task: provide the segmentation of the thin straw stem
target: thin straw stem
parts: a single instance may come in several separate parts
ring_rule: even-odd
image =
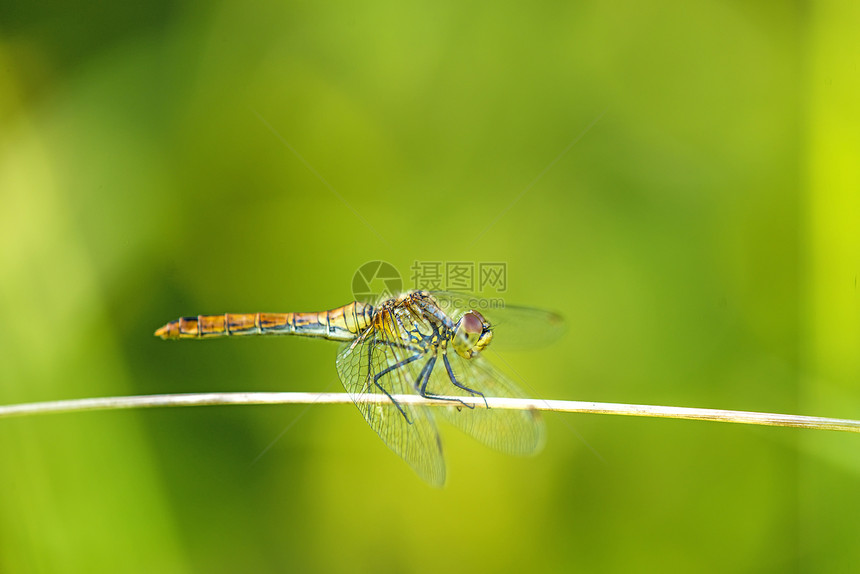
[[[619,415],[700,420],[771,426],[779,426],[851,432],[860,432],[860,421],[847,419],[728,410],[556,400],[500,398],[487,397],[486,403],[491,408]],[[349,395],[340,393],[263,392],[173,394],[76,399],[0,406],[0,418],[52,413],[141,408],[219,405],[331,404],[344,404],[353,402]],[[397,395],[393,398],[400,403],[431,406],[452,406],[449,399],[426,399],[416,395]],[[480,407],[485,405],[482,397],[456,397],[462,402]],[[363,398],[368,402],[388,402],[388,397],[369,395]]]

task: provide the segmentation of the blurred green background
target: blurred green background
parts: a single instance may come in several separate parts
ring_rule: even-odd
[[[2,403],[165,392],[341,390],[334,368],[335,344],[314,340],[250,339],[165,343],[151,336],[156,327],[183,314],[324,309],[350,302],[352,273],[367,260],[389,260],[406,276],[415,261],[506,261],[510,302],[558,310],[569,321],[566,337],[548,348],[503,355],[539,397],[738,409],[860,418],[860,319],[857,278],[860,267],[860,75],[857,68],[860,7],[856,2],[587,2],[542,4],[281,2],[0,3],[0,393]],[[851,570],[860,560],[860,437],[835,433],[587,415],[547,416],[549,439],[543,454],[527,460],[497,454],[449,429],[443,429],[449,470],[447,489],[432,490],[382,444],[351,405],[174,409],[73,414],[0,420],[0,572],[467,571],[600,571],[827,572]]]

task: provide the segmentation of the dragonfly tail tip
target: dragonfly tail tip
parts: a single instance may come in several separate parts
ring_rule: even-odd
[[[158,337],[164,340],[168,339],[173,338],[173,335],[171,327],[173,326],[171,322],[157,329],[154,333],[154,336]]]

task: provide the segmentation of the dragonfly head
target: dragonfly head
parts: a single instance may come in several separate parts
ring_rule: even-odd
[[[456,352],[463,357],[468,359],[473,357],[490,344],[493,335],[491,326],[481,314],[476,311],[472,310],[464,314],[457,323],[454,330],[453,346]]]

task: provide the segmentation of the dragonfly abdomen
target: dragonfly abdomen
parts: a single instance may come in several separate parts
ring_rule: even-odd
[[[183,317],[167,324],[156,331],[155,335],[165,339],[208,338],[249,335],[294,335],[323,338],[341,341],[348,341],[353,339],[370,324],[373,312],[372,306],[354,302],[348,305],[325,312],[297,313],[257,313],[243,314],[201,315],[194,317]]]

